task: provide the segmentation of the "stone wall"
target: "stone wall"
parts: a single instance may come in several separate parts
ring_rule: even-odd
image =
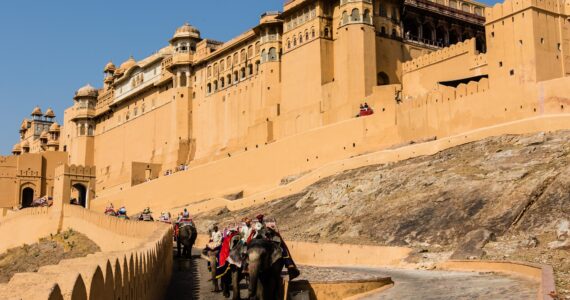
[[[11,234],[11,236],[27,236],[31,242],[50,234],[37,230],[29,230],[29,228],[42,228],[29,223],[44,219],[46,226],[54,233],[61,229],[70,227],[86,235],[100,245],[103,251],[86,257],[62,261],[57,265],[41,267],[37,273],[20,273],[15,275],[8,284],[0,286],[0,299],[7,299],[144,299],[161,299],[170,281],[172,266],[172,230],[170,226],[158,223],[146,223],[120,220],[91,212],[79,207],[64,205],[62,211],[56,208],[26,209],[0,221],[0,232],[2,237],[16,228],[27,228],[27,234]],[[45,220],[48,216],[59,216],[55,219]]]

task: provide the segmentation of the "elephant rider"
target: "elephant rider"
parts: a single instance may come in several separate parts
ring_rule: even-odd
[[[152,213],[149,207],[148,207],[144,209],[142,213],[139,217],[139,221],[151,222],[154,221],[153,216],[152,218]]]
[[[170,224],[171,222],[171,216],[170,212],[162,212],[159,218],[160,223],[161,222]]]
[[[128,220],[130,218],[127,215],[127,211],[125,207],[123,205],[117,212],[117,217],[120,219]]]
[[[216,258],[218,261],[218,255],[222,245],[222,241],[223,237],[217,225],[214,225],[211,231],[211,235],[209,243],[207,244],[205,248],[202,252],[202,254],[209,258],[208,261],[208,268],[212,273],[212,280],[214,287],[213,292],[221,292],[218,282],[217,272],[217,265],[212,266],[211,261],[212,258]],[[215,270],[211,269],[215,267]]]
[[[112,216],[116,216],[115,208],[114,207],[112,203],[110,203],[105,209],[104,214],[107,215]]]
[[[252,225],[252,220],[249,218],[246,217],[242,220],[243,224],[241,228],[240,233],[242,240],[243,243],[246,244],[248,240],[251,235],[253,230]]]
[[[280,245],[282,252],[282,256],[284,264],[288,271],[289,276],[289,280],[292,280],[296,278],[301,274],[297,267],[292,258],[289,250],[284,240],[280,234],[273,228],[268,228],[280,239]],[[266,227],[263,214],[259,214],[256,218],[258,222],[256,223],[254,233],[252,233],[248,239],[248,243],[254,238],[258,238],[256,231],[260,231]]]
[[[177,223],[193,223],[192,219],[190,216],[190,214],[186,208],[185,208],[183,212],[178,217]]]

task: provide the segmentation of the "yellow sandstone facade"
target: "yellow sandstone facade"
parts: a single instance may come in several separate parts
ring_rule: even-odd
[[[165,209],[241,191],[247,196],[278,186],[281,178],[314,170],[328,163],[411,141],[449,136],[476,129],[548,114],[567,113],[570,103],[566,95],[570,92],[570,39],[569,6],[562,1],[510,0],[490,8],[473,1],[445,0],[380,1],[376,0],[295,0],[286,2],[282,12],[269,12],[262,15],[257,26],[225,43],[202,38],[199,30],[187,24],[177,29],[167,45],[149,57],[137,61],[132,57],[118,66],[110,63],[104,67],[104,81],[100,89],[87,85],[76,92],[73,106],[66,109],[57,148],[48,148],[53,136],[49,136],[46,150],[25,138],[15,147],[14,155],[24,153],[22,143],[27,143],[40,154],[66,152],[65,164],[72,165],[53,175],[67,178],[62,190],[77,185],[85,205],[98,210],[109,202],[122,202],[135,210],[150,205]],[[15,183],[10,174],[11,181],[0,179],[0,193],[8,188],[14,190],[9,197],[0,196],[0,208],[22,205],[21,182]],[[354,118],[365,101],[376,112],[370,117]],[[86,175],[65,172],[89,169]],[[68,198],[68,192],[58,190],[57,195]],[[9,156],[5,161],[21,159]]]

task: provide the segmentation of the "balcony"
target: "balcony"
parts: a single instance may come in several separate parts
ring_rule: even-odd
[[[193,53],[191,52],[178,52],[180,53],[175,53],[172,57],[172,65],[188,65],[192,63],[193,61]]]
[[[483,26],[485,22],[485,17],[474,14],[470,12],[466,12],[461,10],[427,0],[404,0],[404,4],[410,6],[429,11],[442,15],[465,21],[471,23]]]

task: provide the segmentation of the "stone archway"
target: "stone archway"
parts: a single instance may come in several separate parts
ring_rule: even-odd
[[[26,208],[31,207],[34,199],[34,189],[30,187],[26,187],[22,189],[21,198],[21,204],[22,208]]]
[[[79,183],[76,183],[72,185],[72,192],[71,194],[72,196],[70,200],[71,204],[74,204],[79,205],[83,207],[87,207],[87,189],[83,184]]]

